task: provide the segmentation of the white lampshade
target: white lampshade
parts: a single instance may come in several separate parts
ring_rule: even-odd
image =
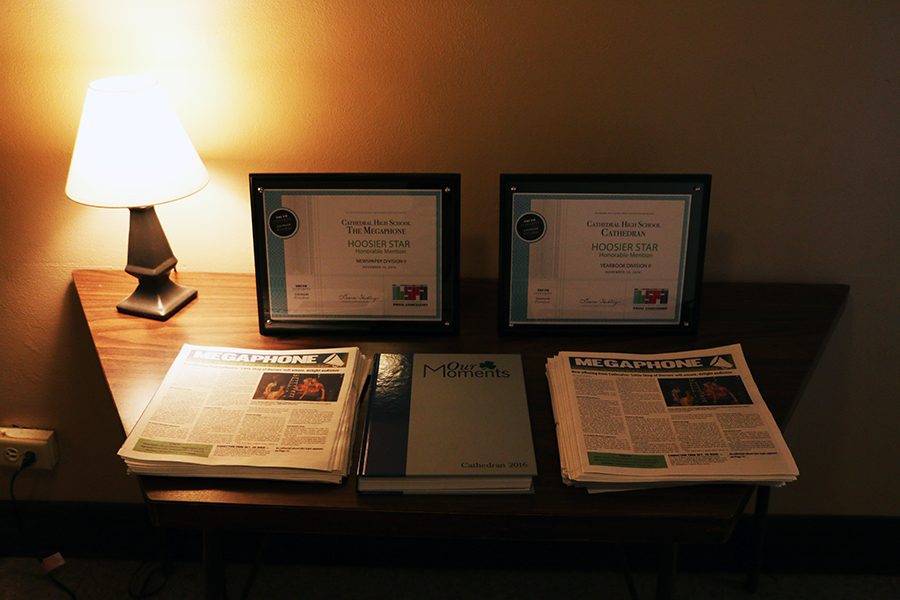
[[[69,198],[83,204],[102,207],[146,207],[183,198],[203,188],[209,180],[207,171],[175,113],[156,81],[147,76],[126,76],[101,79],[91,83],[86,96],[67,181],[66,193]]]

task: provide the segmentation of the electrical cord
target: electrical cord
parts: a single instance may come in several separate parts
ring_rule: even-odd
[[[20,515],[15,495],[15,484],[17,479],[20,474],[36,462],[36,456],[34,452],[28,451],[23,456],[22,462],[12,476],[10,480],[9,489],[9,494],[12,511],[16,526],[19,535],[19,539],[24,539],[28,536],[23,525]],[[65,585],[55,577],[49,570],[46,574],[49,580],[72,600],[77,600],[75,594]],[[37,560],[42,561],[39,557]]]
[[[133,570],[128,583],[128,596],[133,600],[140,600],[157,597],[167,585],[172,574],[175,570],[175,566],[170,555],[170,543],[164,530],[154,529],[154,540],[146,546],[156,548],[157,558],[146,558]]]
[[[129,597],[135,600],[150,598],[157,596],[167,584],[170,575],[172,571],[172,566],[167,560],[161,564],[152,564],[145,561],[135,570],[130,578],[128,588]]]
[[[257,546],[253,564],[245,582],[240,598],[242,600],[248,600],[250,593],[259,571],[264,561],[265,556],[270,538],[268,534],[264,534]]]
[[[22,472],[36,462],[36,456],[34,452],[27,451],[23,457],[22,462],[13,474],[10,480],[9,489],[9,493],[13,515],[20,538],[24,536],[23,528],[21,522],[15,497],[14,489],[16,480]]]
[[[627,550],[624,543],[619,542],[616,544],[618,551],[620,560],[627,588],[628,588],[629,596],[631,600],[639,600],[638,593],[632,572],[628,561]]]

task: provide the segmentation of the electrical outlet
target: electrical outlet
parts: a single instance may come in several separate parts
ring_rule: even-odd
[[[15,427],[0,427],[0,465],[18,468],[21,464],[27,452],[34,452],[36,459],[35,463],[29,468],[35,469],[52,470],[58,461],[58,447],[54,430],[50,430]]]

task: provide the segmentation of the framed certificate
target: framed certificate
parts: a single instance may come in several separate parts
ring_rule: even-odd
[[[266,335],[305,330],[334,330],[454,332],[457,322],[460,175],[456,174],[250,174],[250,184],[256,279],[260,332]]]
[[[666,331],[695,332],[698,318],[711,180],[710,175],[512,175],[501,175],[500,262],[500,329],[507,332],[555,329],[574,332],[607,331],[661,332]]]

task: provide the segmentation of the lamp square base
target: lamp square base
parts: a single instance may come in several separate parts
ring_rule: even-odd
[[[117,305],[117,310],[123,313],[163,321],[168,319],[195,298],[198,294],[196,289],[180,285],[171,281],[167,274],[161,277],[139,277],[139,284],[137,288],[132,294]]]

